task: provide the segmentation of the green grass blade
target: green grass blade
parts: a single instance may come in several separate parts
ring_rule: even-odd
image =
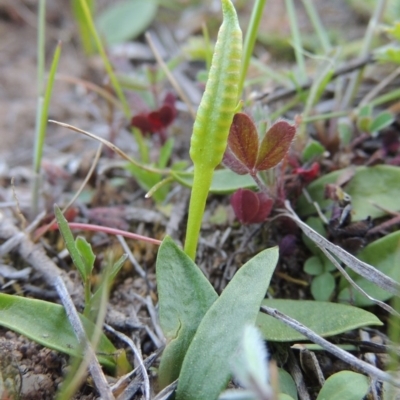
[[[293,0],[285,0],[286,7],[290,23],[291,30],[292,34],[292,39],[294,47],[295,56],[297,64],[299,75],[297,81],[301,83],[306,82],[307,78],[304,55],[301,39],[301,34],[298,25],[295,8]]]
[[[251,16],[248,29],[245,37],[243,49],[242,65],[240,75],[239,83],[238,88],[238,93],[240,97],[242,94],[245,79],[250,62],[259,29],[260,24],[263,10],[265,6],[266,0],[256,0]]]
[[[313,3],[313,1],[309,0],[302,0],[304,6],[313,26],[316,33],[320,41],[322,49],[324,54],[328,54],[332,48],[326,29],[323,26]]]
[[[78,26],[79,33],[82,46],[86,54],[90,55],[94,53],[96,49],[92,39],[90,30],[86,22],[85,15],[81,6],[80,0],[72,0],[71,4],[71,8],[76,22]],[[94,0],[85,0],[88,6],[90,12],[93,13],[94,7]]]
[[[53,88],[55,76],[57,69],[61,53],[61,43],[59,43],[56,48],[54,55],[48,79],[44,96],[43,105],[41,112],[39,124],[37,132],[37,136],[35,142],[34,166],[34,170],[36,173],[40,173],[40,167],[42,158],[43,148],[45,138],[46,134],[46,128],[48,116],[48,112]]]
[[[131,113],[130,108],[126,98],[116,77],[112,66],[108,58],[101,40],[99,35],[94,24],[92,16],[89,8],[85,0],[80,0],[81,7],[86,21],[86,24],[92,35],[94,39],[97,48],[103,61],[106,70],[109,76],[112,85],[123,107],[123,110],[126,118],[130,119]]]

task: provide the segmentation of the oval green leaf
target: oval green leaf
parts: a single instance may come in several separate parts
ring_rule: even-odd
[[[318,395],[317,400],[362,400],[369,391],[369,379],[365,376],[361,374],[350,371],[341,371],[329,377]]]
[[[328,301],[330,298],[335,288],[335,280],[331,273],[325,272],[314,278],[311,284],[311,292],[315,300],[320,301]]]
[[[386,215],[386,212],[373,205],[375,204],[392,211],[400,211],[400,203],[398,200],[400,197],[400,167],[385,165],[380,165],[372,167],[356,167],[354,176],[344,188],[345,192],[351,195],[353,208],[352,217],[353,221],[358,221],[368,217],[375,218]],[[325,185],[329,183],[333,183],[347,170],[339,170],[328,174],[316,180],[309,185],[307,189],[312,199],[317,202],[323,210],[333,203],[329,200],[324,199],[324,193]],[[307,201],[303,195],[297,205],[297,210],[301,216],[312,214],[316,212],[314,206]]]
[[[217,399],[229,380],[231,373],[231,364],[233,355],[236,354],[245,326],[255,322],[261,302],[264,297],[278,260],[278,250],[276,247],[261,252],[240,268],[221,295],[212,305],[202,320],[185,357],[179,379],[177,391],[177,400],[210,400]]]
[[[383,325],[379,319],[373,314],[358,308],[342,304],[314,301],[290,300],[278,300],[264,299],[262,305],[274,308],[300,322],[321,336],[325,337],[332,336],[354,329],[364,326],[375,325]],[[282,342],[292,341],[307,340],[304,336],[272,317],[260,312],[257,318],[257,324],[263,335],[266,340]]]
[[[360,252],[357,257],[361,260],[374,266],[383,273],[399,282],[400,244],[400,231],[397,231],[371,243]],[[340,301],[347,302],[351,302],[358,306],[366,306],[373,305],[373,302],[356,290],[352,289],[348,286],[341,291],[338,297]],[[378,287],[374,284],[364,278],[358,277],[355,281],[360,287],[377,300],[385,301],[392,297],[392,294]]]
[[[108,45],[121,43],[138,36],[145,30],[155,17],[158,6],[157,1],[151,0],[127,0],[110,5],[97,19],[96,24],[99,30],[104,37]]]
[[[229,194],[241,188],[246,189],[255,189],[257,186],[252,178],[248,175],[239,175],[228,169],[221,169],[215,171],[213,177],[212,183],[210,188],[210,192],[218,194]],[[172,172],[175,179],[183,185],[187,187],[191,188],[193,184],[193,173],[183,172]]]
[[[163,388],[178,378],[183,359],[197,329],[206,312],[218,297],[214,289],[201,271],[187,255],[175,244],[171,238],[166,237],[161,245],[157,256],[156,271],[159,302],[159,314],[160,324],[168,343],[163,353],[159,369],[159,386]]]
[[[0,325],[19,333],[40,344],[51,349],[76,357],[82,357],[81,347],[74,333],[63,307],[54,303],[4,294],[0,294]],[[116,365],[115,360],[116,349],[106,336],[102,334],[96,351],[99,362],[110,369],[114,369]],[[89,339],[94,329],[95,325],[81,314],[79,316]]]

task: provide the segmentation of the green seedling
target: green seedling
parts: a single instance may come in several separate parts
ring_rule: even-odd
[[[387,111],[383,111],[377,115],[373,117],[373,109],[371,105],[365,105],[358,110],[356,124],[358,129],[362,132],[371,134],[372,136],[376,136],[381,130],[391,125],[394,121],[394,116],[392,112]]]
[[[91,286],[91,276],[95,260],[95,256],[89,243],[82,237],[77,237],[75,241],[68,224],[61,211],[56,205],[55,207],[55,214],[58,226],[63,237],[70,256],[80,275],[84,285],[85,301],[84,315],[89,318],[92,317],[96,317],[102,294],[104,290],[108,291],[110,285],[122,267],[127,258],[127,255],[122,256],[118,261],[113,264],[111,268],[107,273],[108,276],[104,279],[102,283],[92,295]]]

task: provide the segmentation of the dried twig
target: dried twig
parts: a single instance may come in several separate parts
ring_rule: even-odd
[[[117,331],[109,325],[105,325],[106,329],[111,332],[121,340],[128,344],[135,356],[139,364],[144,382],[144,395],[146,400],[150,400],[150,384],[149,379],[145,365],[144,366],[142,355],[140,351],[129,337],[122,333]]]
[[[370,265],[358,259],[340,247],[330,242],[311,228],[300,219],[291,207],[289,201],[285,201],[285,206],[288,211],[281,215],[283,215],[292,219],[301,228],[305,235],[309,237],[318,247],[323,248],[333,254],[355,272],[385,290],[395,295],[400,296],[400,284]]]
[[[97,390],[105,400],[114,400],[114,397],[104,375],[95,353],[87,337],[81,321],[75,307],[62,279],[56,276],[54,285],[60,298],[75,334],[79,342],[84,345],[86,357],[83,358],[80,368],[88,366]]]
[[[278,90],[273,93],[264,93],[256,97],[256,100],[260,100],[265,99],[265,102],[269,104],[283,99],[294,95],[300,90],[308,90],[313,84],[315,80],[311,79],[310,80],[301,85],[300,85],[295,88],[286,89]],[[331,80],[333,80],[338,77],[349,73],[364,67],[367,64],[375,62],[375,59],[370,55],[368,56],[353,60],[338,68],[333,72]]]
[[[351,354],[329,342],[296,320],[271,307],[261,306],[261,312],[262,312],[275,318],[292,328],[306,337],[311,341],[319,345],[329,352],[356,369],[377,379],[383,381],[388,382],[397,387],[400,387],[400,381],[395,379],[393,376],[365,362],[360,360]]]

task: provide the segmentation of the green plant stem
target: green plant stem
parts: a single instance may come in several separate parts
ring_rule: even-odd
[[[262,16],[262,13],[266,3],[266,0],[256,0],[255,4],[253,8],[247,32],[245,38],[243,48],[243,52],[242,65],[240,75],[238,90],[239,96],[241,96],[243,90],[244,84],[245,79],[250,62],[257,36]]]
[[[302,122],[304,123],[308,123],[325,120],[334,118],[338,118],[343,117],[348,115],[350,113],[347,111],[337,111],[335,112],[334,112],[312,116],[306,118],[302,118]]]
[[[327,33],[322,24],[318,14],[315,8],[312,0],[302,0],[304,6],[313,26],[316,33],[320,41],[324,54],[328,54],[332,48]]]
[[[303,51],[301,40],[301,34],[298,26],[295,7],[293,1],[294,0],[285,0],[286,7],[290,23],[295,55],[299,73],[299,77],[298,82],[303,83],[307,81],[307,76],[306,72],[304,56]]]
[[[90,31],[93,36],[96,45],[104,64],[106,70],[109,76],[112,85],[119,99],[122,104],[125,117],[128,119],[130,118],[131,114],[130,108],[125,96],[117,79],[115,75],[111,64],[108,58],[100,38],[98,34],[95,26],[88,6],[85,0],[80,0],[81,6],[86,19],[86,22]]]
[[[41,111],[39,127],[37,132],[37,136],[35,142],[35,146],[34,169],[35,173],[39,173],[42,156],[44,142],[46,134],[46,128],[48,115],[48,111],[50,103],[54,81],[56,73],[61,52],[61,41],[57,46],[54,55],[48,79],[47,83],[44,97],[43,102],[43,107]]]
[[[197,246],[199,238],[202,220],[208,194],[208,189],[211,185],[214,170],[204,169],[200,166],[194,166],[194,174],[193,183],[189,207],[189,215],[188,219],[184,251],[193,261],[195,258]]]
[[[45,10],[46,0],[39,0],[38,11],[38,25],[37,48],[37,77],[38,95],[39,97],[43,95],[44,85],[44,81],[45,47]]]
[[[387,4],[387,0],[379,0],[376,5],[373,16],[371,17],[363,42],[362,48],[360,54],[361,57],[367,56],[371,48],[373,38],[377,28]],[[364,73],[365,68],[361,68],[361,69],[353,74],[350,82],[345,93],[344,98],[342,105],[342,109],[347,109],[352,103],[356,94]]]
[[[33,169],[35,174],[32,189],[32,215],[36,215],[38,211],[40,180],[40,171],[43,152],[44,140],[45,142],[48,113],[55,77],[61,52],[61,43],[59,43],[56,48],[53,59],[46,87],[44,97],[39,95],[37,103],[36,126],[34,149]],[[40,79],[39,74],[38,73],[38,79]]]

